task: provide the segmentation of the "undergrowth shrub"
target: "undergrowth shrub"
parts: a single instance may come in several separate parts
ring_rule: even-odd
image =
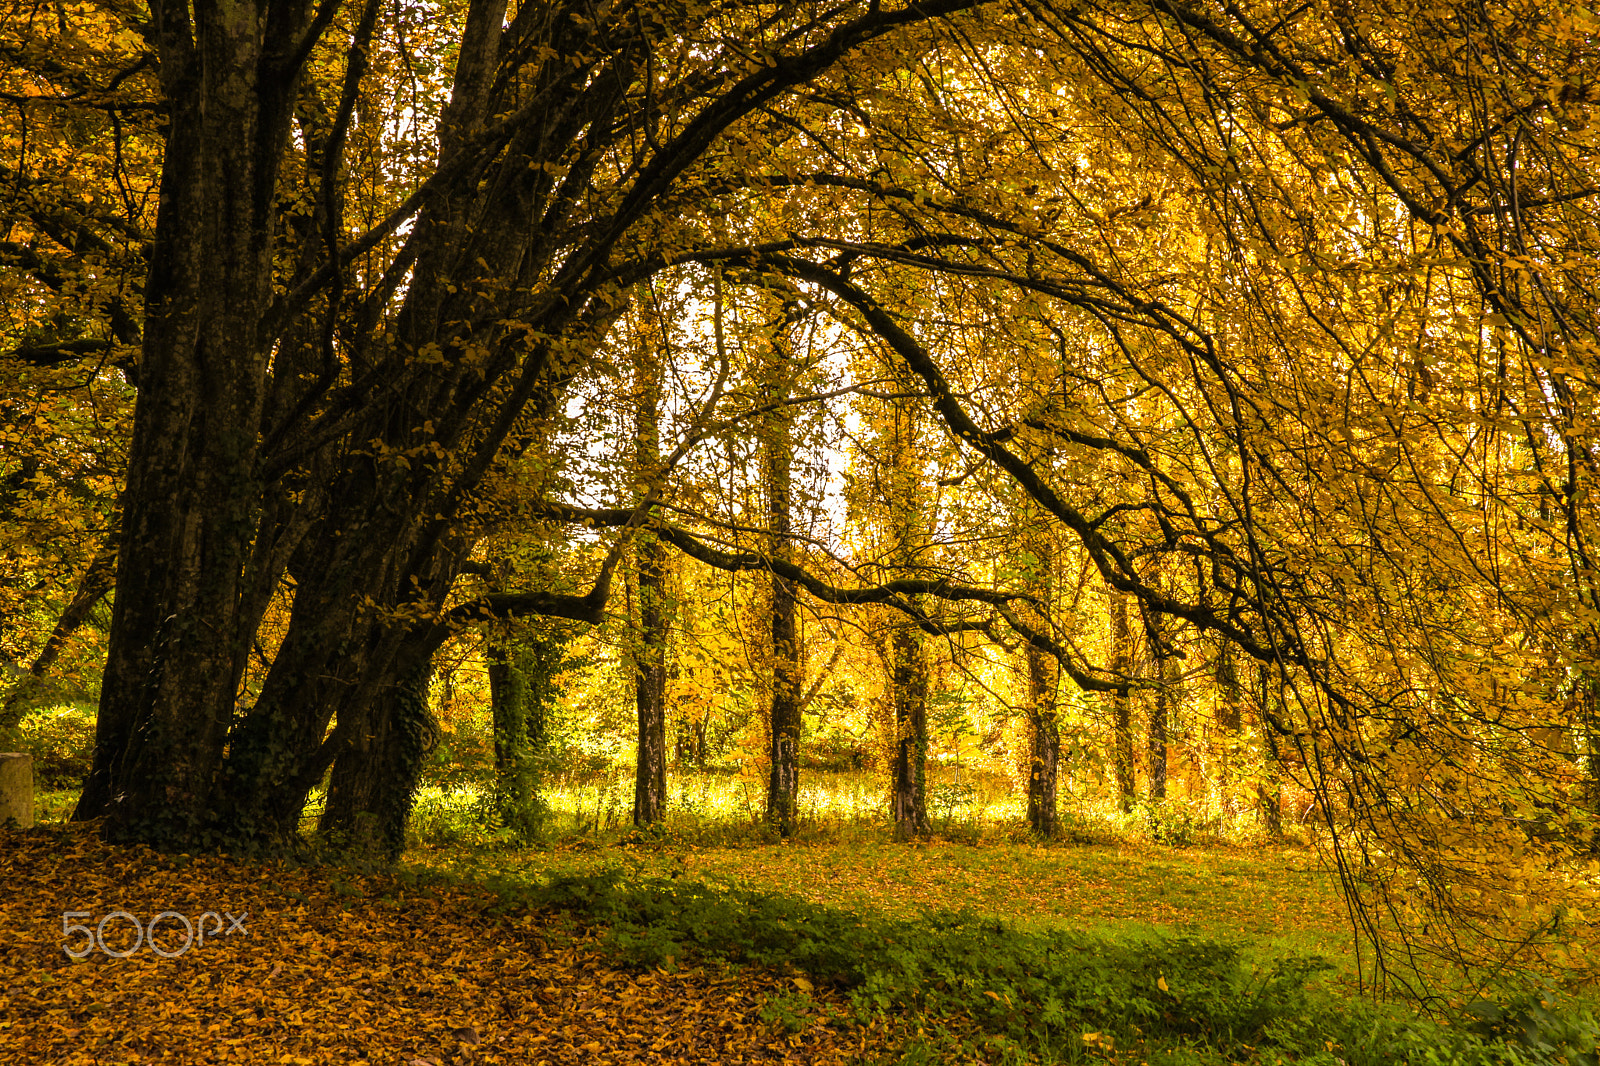
[[[1234,946],[1181,938],[1149,943],[1122,943],[1068,932],[1024,933],[965,912],[939,912],[919,921],[890,920],[768,893],[656,878],[625,884],[619,872],[560,877],[542,886],[501,887],[507,905],[560,912],[583,926],[603,927],[610,950],[636,966],[663,966],[708,958],[795,969],[815,983],[844,989],[860,1013],[916,1009],[933,1016],[968,1015],[990,1034],[1054,1055],[1078,1053],[1085,1031],[1198,1038],[1219,1048],[1268,1041],[1274,1019],[1305,1013],[1305,980],[1328,966],[1321,959],[1284,959],[1262,973],[1246,968]]]
[[[92,706],[67,705],[33,712],[19,724],[15,741],[19,750],[32,755],[35,788],[43,790],[78,788],[91,768],[97,713]]]
[[[1249,966],[1236,945],[1182,937],[1133,941],[1112,940],[1069,931],[1023,932],[967,912],[938,912],[916,920],[897,920],[758,891],[663,878],[626,881],[620,870],[561,876],[546,883],[499,882],[499,910],[552,911],[585,928],[602,930],[602,942],[624,962],[645,968],[717,960],[785,969],[846,993],[859,1017],[890,1013],[926,1019],[926,1034],[907,1046],[905,1060],[950,1061],[970,1056],[1044,1062],[1098,1060],[1107,1049],[1140,1046],[1151,1063],[1298,1062],[1329,1066],[1600,1066],[1596,1058],[1597,1027],[1592,1016],[1533,999],[1477,1006],[1472,1025],[1443,1026],[1399,1007],[1312,991],[1307,982],[1332,966],[1318,957],[1284,956],[1265,966]],[[971,1018],[987,1042],[982,1055],[940,1019]]]

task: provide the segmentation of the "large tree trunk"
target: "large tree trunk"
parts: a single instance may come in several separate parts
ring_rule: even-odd
[[[423,658],[408,662],[398,683],[370,704],[364,730],[334,764],[319,831],[349,854],[377,854],[393,862],[404,851],[407,827],[424,759],[437,740],[438,730],[428,706],[428,690],[432,672],[431,659]]]
[[[308,23],[310,3],[243,3],[192,8],[157,1],[149,8],[168,122],[159,213],[145,288],[145,332],[120,536],[117,583],[93,762],[75,817],[107,816],[110,835],[169,844],[198,842],[207,821],[238,684],[265,599],[246,574],[261,503],[257,448],[270,346],[261,329],[273,296],[274,196],[299,78],[297,44]]]

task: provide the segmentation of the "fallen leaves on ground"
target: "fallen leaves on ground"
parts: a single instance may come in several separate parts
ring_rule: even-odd
[[[472,887],[446,888],[328,867],[238,863],[219,857],[163,856],[147,849],[107,846],[80,826],[0,834],[0,1063],[395,1063],[418,1066],[489,1063],[550,1064],[846,1062],[887,1052],[889,1032],[835,1020],[840,1005],[780,974],[739,971],[631,972],[616,968],[582,941],[557,934],[537,915],[491,918],[484,911],[491,898]],[[135,927],[165,913],[153,936],[125,958],[110,957],[84,930],[97,930],[106,949],[122,954],[135,945]],[[184,917],[205,936],[186,939]]]

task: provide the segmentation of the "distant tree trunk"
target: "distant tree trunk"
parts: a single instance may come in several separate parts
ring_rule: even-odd
[[[894,766],[893,814],[896,840],[904,841],[927,833],[926,784],[928,674],[921,633],[909,623],[895,629],[892,641],[896,743]]]
[[[1058,793],[1060,742],[1056,708],[1056,665],[1053,659],[1030,644],[1026,651],[1029,680],[1028,709],[1031,739],[1031,753],[1028,793],[1028,817],[1032,831],[1043,838],[1053,838],[1058,832]]]
[[[1218,738],[1215,747],[1216,782],[1224,812],[1230,816],[1236,815],[1238,807],[1233,791],[1232,777],[1242,723],[1242,695],[1232,643],[1224,638],[1219,641],[1216,663],[1216,676],[1219,700],[1216,716]]]
[[[114,582],[116,555],[115,547],[105,546],[97,553],[80,579],[73,598],[59,617],[44,645],[26,672],[0,706],[0,731],[14,727],[41,696],[41,690],[47,691],[43,682],[69,639],[88,619],[93,610],[111,589]]]
[[[770,581],[770,626],[772,682],[769,722],[771,745],[766,817],[783,837],[791,836],[797,827],[799,803],[799,752],[802,729],[803,652],[797,620],[797,593],[792,583],[774,574]],[[766,490],[769,534],[768,551],[776,560],[793,561],[792,472],[794,427],[792,409],[781,405],[767,417],[763,445],[763,479]],[[788,396],[791,360],[781,328],[773,343],[773,380],[768,390],[774,401]]]
[[[632,818],[634,826],[648,826],[664,819],[667,799],[666,770],[666,655],[670,612],[666,576],[665,547],[653,533],[641,532],[635,546],[638,625],[632,644],[637,726],[637,757]],[[660,415],[663,367],[657,348],[659,323],[653,320],[635,356],[635,441],[634,464],[637,478],[642,482],[655,476],[660,465]]]
[[[485,648],[493,721],[495,760],[495,807],[502,825],[526,840],[537,835],[543,827],[545,809],[541,791],[541,767],[549,742],[548,712],[552,697],[550,677],[559,666],[564,642],[541,634],[531,640],[517,633],[490,640]]]
[[[1053,658],[1030,644],[1025,646],[1025,658],[1028,674],[1028,696],[1026,706],[1030,738],[1030,760],[1028,786],[1028,818],[1032,832],[1046,839],[1055,838],[1058,828],[1058,793],[1060,741],[1056,706],[1059,666]],[[1049,531],[1031,527],[1023,538],[1031,552],[1033,561],[1028,590],[1043,607],[1033,612],[1033,620],[1044,632],[1049,630],[1048,612],[1051,601],[1055,553]]]
[[[667,797],[666,776],[666,649],[668,612],[665,573],[665,548],[656,537],[646,534],[639,537],[636,550],[638,571],[639,631],[634,656],[636,709],[638,730],[633,823],[642,827],[659,821],[664,817]]]
[[[1273,683],[1272,669],[1269,664],[1258,664],[1259,701],[1258,706],[1261,710],[1259,725],[1267,751],[1263,779],[1258,790],[1258,815],[1269,837],[1277,839],[1282,838],[1282,787],[1279,769],[1279,754],[1276,738],[1265,718],[1265,712],[1271,707]]]
[[[1157,683],[1151,708],[1148,742],[1148,785],[1150,798],[1153,803],[1164,801],[1167,795],[1168,775],[1168,748],[1170,736],[1172,692],[1169,674],[1169,662],[1172,658],[1166,645],[1168,635],[1163,618],[1152,612],[1150,623],[1151,642]]]
[[[425,757],[437,740],[437,727],[428,708],[428,688],[432,673],[431,659],[421,657],[400,674],[401,682],[368,704],[369,710],[365,725],[349,749],[335,761],[319,830],[342,849],[353,854],[378,854],[394,862],[404,850],[408,822]]]
[[[1121,810],[1125,813],[1131,811],[1137,799],[1133,732],[1130,696],[1119,693],[1113,697],[1114,737],[1114,763]],[[1119,676],[1128,677],[1132,671],[1133,649],[1127,602],[1123,594],[1111,590],[1112,668]]]
[[[1576,680],[1571,698],[1575,720],[1586,755],[1584,759],[1584,799],[1592,815],[1600,820],[1600,680],[1582,673]],[[1590,832],[1590,848],[1600,852],[1600,826]]]

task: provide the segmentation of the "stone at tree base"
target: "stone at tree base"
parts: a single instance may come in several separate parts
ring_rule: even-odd
[[[0,753],[0,825],[13,817],[19,827],[28,828],[34,826],[34,797],[32,755],[24,753]]]

